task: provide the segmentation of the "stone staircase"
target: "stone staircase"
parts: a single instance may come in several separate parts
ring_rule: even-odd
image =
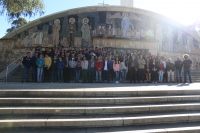
[[[12,84],[13,83],[0,88],[0,132],[18,133],[30,133],[34,132],[41,133],[89,133],[125,133],[150,132],[157,133],[155,132],[164,133],[200,133],[200,91],[198,84],[182,85],[177,86],[172,84],[168,85],[160,85],[152,87],[147,85],[141,86],[142,85],[134,86],[130,84],[126,85],[94,84],[27,84]]]
[[[23,69],[18,70],[16,73],[15,71],[15,75],[14,73],[11,77],[9,77],[8,81],[11,82],[21,82],[22,75],[23,71]],[[200,83],[200,71],[192,71],[192,77],[193,83]],[[32,72],[32,71],[30,71],[30,80],[31,82]],[[184,78],[183,74],[184,75],[182,72],[182,82],[183,81],[184,81],[183,77]],[[175,82],[176,80],[176,73],[175,75]],[[187,79],[187,82],[189,82],[189,79]]]

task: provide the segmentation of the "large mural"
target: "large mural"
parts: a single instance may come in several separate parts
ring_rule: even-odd
[[[43,47],[52,47],[56,46],[71,47],[69,46],[78,47],[89,47],[94,46],[94,39],[98,38],[121,39],[125,39],[137,41],[157,41],[157,47],[159,51],[166,52],[190,53],[195,54],[200,54],[200,45],[193,37],[174,26],[167,23],[161,20],[154,19],[154,18],[143,15],[126,12],[93,12],[78,14],[67,16],[50,21],[39,25],[21,33],[14,37],[17,41],[17,47],[33,47],[39,45]]]

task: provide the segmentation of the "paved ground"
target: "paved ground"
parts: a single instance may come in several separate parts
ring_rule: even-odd
[[[188,88],[195,89],[200,89],[200,83],[186,84],[146,84],[129,84],[131,83],[123,84],[105,84],[107,83],[102,84],[100,83],[86,84],[78,83],[80,84],[74,83],[23,83],[23,84],[18,82],[16,83],[10,83],[1,82],[0,85],[0,89],[85,89],[104,90],[123,90],[129,89],[136,90],[134,89],[142,90],[140,89],[149,90],[158,89],[162,90],[164,89],[168,90],[173,89],[190,89]]]

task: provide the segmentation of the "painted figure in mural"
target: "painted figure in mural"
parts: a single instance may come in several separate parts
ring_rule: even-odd
[[[84,18],[83,20],[83,24],[81,30],[82,32],[83,46],[86,46],[84,47],[88,46],[88,43],[91,37],[90,36],[90,30],[91,28],[88,23],[89,23],[89,19],[88,18]]]
[[[68,36],[69,38],[69,42],[70,46],[74,46],[74,38],[76,30],[76,26],[75,22],[76,22],[75,18],[70,18],[69,21],[69,32]]]
[[[60,24],[60,20],[59,19],[55,19],[54,21],[54,25],[52,26],[53,32],[53,45],[56,46],[59,44],[59,38]]]
[[[168,26],[167,33],[167,38],[168,44],[169,52],[173,52],[174,51],[173,40],[173,28],[170,26]]]
[[[163,39],[162,26],[159,24],[157,24],[156,27],[156,33],[155,37],[158,42],[158,49],[159,51],[163,51]]]
[[[30,46],[34,46],[35,42],[34,44],[33,39],[35,36],[37,34],[33,32],[33,29],[30,29],[29,31],[29,35],[24,38],[24,46],[26,47]]]
[[[129,30],[130,22],[129,18],[128,13],[123,13],[122,16],[123,16],[121,24],[121,26],[123,30],[123,36],[126,37],[127,37],[127,34]]]
[[[43,41],[43,33],[42,32],[38,32],[36,37],[35,40],[35,42],[36,46],[37,44],[41,45]]]

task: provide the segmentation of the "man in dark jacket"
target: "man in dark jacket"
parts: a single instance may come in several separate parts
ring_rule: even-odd
[[[176,62],[175,61],[176,75],[177,83],[182,83],[182,71],[183,63],[180,58],[179,56]],[[180,80],[179,81],[179,79],[180,79]]]
[[[22,80],[22,84],[24,81],[25,75],[26,77],[26,82],[29,82],[29,76],[30,72],[31,64],[30,52],[27,52],[27,56],[23,58],[23,59],[22,63],[24,67],[23,71]]]
[[[70,57],[69,59],[70,54],[68,53],[66,53],[63,61],[64,61],[65,66],[64,71],[64,82],[65,82],[69,83],[70,79],[70,68],[69,63]]]
[[[105,57],[105,60],[103,62],[103,83],[105,79],[106,80],[107,80],[109,84],[110,81],[109,74],[110,76],[109,71],[111,69],[110,66],[110,62],[108,61],[108,57]]]
[[[91,56],[91,58],[88,62],[88,68],[89,80],[88,78],[89,82],[89,83],[93,83],[94,78],[95,74],[95,63],[94,56]]]
[[[129,62],[128,67],[128,69],[130,73],[130,82],[131,84],[133,80],[135,84],[136,81],[136,78],[138,66],[138,62],[134,55],[132,55],[132,57]]]
[[[192,65],[192,61],[189,59],[189,55],[187,54],[186,54],[183,56],[185,60],[183,61],[184,75],[184,83],[186,83],[187,79],[187,74],[188,74],[190,82],[191,83],[192,83],[191,72]]]
[[[32,80],[33,82],[37,82],[37,67],[36,62],[38,57],[38,53],[35,53],[35,54],[31,59],[32,75]]]

